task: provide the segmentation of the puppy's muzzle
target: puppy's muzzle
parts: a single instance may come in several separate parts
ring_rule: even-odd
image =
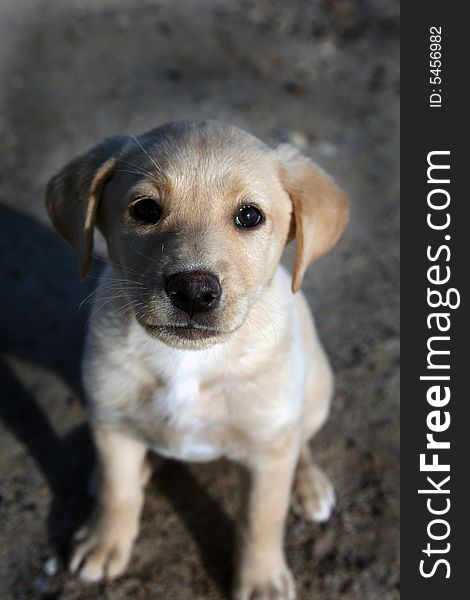
[[[166,292],[170,299],[173,305],[185,312],[191,318],[196,314],[209,311],[215,308],[219,302],[221,294],[221,287],[217,277],[209,273],[195,271],[191,272],[183,272],[174,274],[169,277],[166,283]]]

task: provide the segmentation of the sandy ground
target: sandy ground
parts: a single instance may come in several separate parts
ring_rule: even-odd
[[[348,191],[352,204],[351,226],[336,250],[311,268],[304,285],[337,375],[337,391],[330,420],[313,445],[317,458],[337,485],[338,507],[329,524],[312,526],[291,514],[288,522],[286,548],[302,600],[391,600],[399,597],[398,562],[398,265],[398,3],[394,0],[228,1],[88,0],[63,2],[48,0],[0,0],[0,150],[1,379],[0,395],[0,599],[220,599],[228,597],[237,495],[236,468],[221,462],[204,465],[165,464],[149,485],[140,537],[127,575],[115,583],[85,586],[66,574],[64,567],[70,535],[91,507],[84,485],[92,462],[92,450],[83,410],[78,367],[88,310],[78,305],[94,286],[93,278],[81,285],[73,254],[50,229],[43,205],[44,182],[67,160],[107,135],[120,131],[140,132],[168,120],[189,116],[217,118],[242,126],[270,142],[288,140],[318,160]]]

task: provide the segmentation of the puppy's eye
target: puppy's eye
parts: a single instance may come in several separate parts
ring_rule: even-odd
[[[162,212],[160,205],[154,200],[150,198],[142,198],[133,203],[130,207],[130,211],[131,215],[137,219],[146,223],[155,224],[160,220]]]
[[[254,227],[260,224],[263,218],[262,214],[256,207],[249,205],[244,205],[239,209],[237,214],[235,218],[235,223],[237,227],[241,227],[246,228]]]

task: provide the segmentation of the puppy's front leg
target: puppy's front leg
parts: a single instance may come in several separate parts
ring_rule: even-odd
[[[234,593],[234,600],[294,600],[296,596],[293,580],[285,560],[283,549],[284,525],[289,505],[294,471],[298,456],[298,441],[290,436],[275,446],[254,455],[250,460],[249,471],[250,480],[239,530],[239,561]]]
[[[98,461],[98,493],[94,509],[90,521],[75,535],[75,544],[69,568],[73,572],[79,571],[80,577],[86,581],[97,581],[105,577],[113,578],[123,573],[128,563],[134,541],[138,532],[139,520],[143,502],[143,490],[142,473],[147,449],[145,445],[119,433],[102,427],[95,427],[94,435]]]

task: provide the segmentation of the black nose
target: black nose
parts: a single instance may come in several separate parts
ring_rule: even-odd
[[[166,283],[166,291],[173,304],[185,312],[191,317],[195,314],[213,309],[218,303],[221,293],[221,288],[217,277],[209,273],[195,271],[189,272],[177,273],[169,277]]]

